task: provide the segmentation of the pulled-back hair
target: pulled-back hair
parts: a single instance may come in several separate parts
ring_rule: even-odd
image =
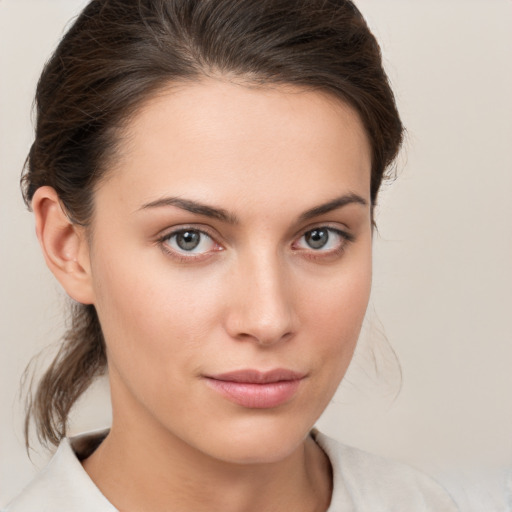
[[[151,96],[175,82],[194,82],[206,77],[233,77],[251,85],[286,84],[327,92],[354,108],[361,118],[371,146],[371,199],[373,206],[386,170],[396,157],[401,143],[403,130],[390,86],[382,65],[379,46],[354,4],[346,0],[91,0],[65,35],[43,70],[36,91],[36,131],[22,177],[24,201],[29,205],[37,188],[47,185],[54,188],[72,221],[87,227],[94,209],[93,192],[116,154],[122,127]],[[96,376],[106,372],[107,362],[104,339],[94,305],[73,304],[71,325],[64,337],[60,350],[29,400],[26,421],[26,440],[32,416],[40,441],[57,444],[65,434],[70,409]]]

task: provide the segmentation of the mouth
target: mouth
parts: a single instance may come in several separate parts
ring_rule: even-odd
[[[290,401],[297,392],[302,381],[306,378],[305,374],[286,369],[278,369],[264,372],[252,369],[242,370],[219,374],[204,376],[206,382],[209,387],[231,402],[243,407],[254,409],[264,409],[277,407]]]

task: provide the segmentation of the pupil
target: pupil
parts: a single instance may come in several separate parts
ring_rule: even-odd
[[[321,229],[315,229],[306,234],[306,241],[308,245],[312,248],[317,249],[321,248],[327,244],[328,238],[328,234],[327,230]]]
[[[176,237],[176,242],[179,247],[184,250],[188,250],[189,251],[195,249],[199,244],[200,239],[200,235],[198,232],[190,231],[185,231],[180,233]]]

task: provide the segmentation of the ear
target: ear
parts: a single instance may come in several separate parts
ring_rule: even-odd
[[[85,228],[74,223],[69,219],[62,207],[56,192],[52,187],[44,186],[37,189],[32,200],[32,208],[35,215],[37,236],[47,265],[70,297],[83,304],[94,304],[94,296],[91,275],[89,247],[85,233]]]

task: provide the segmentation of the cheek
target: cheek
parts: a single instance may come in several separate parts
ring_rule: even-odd
[[[156,277],[152,267],[144,272],[140,267],[138,272],[128,269],[124,273],[120,267],[114,272],[108,272],[103,278],[98,297],[98,312],[106,342],[113,404],[118,412],[138,410],[140,404],[152,412],[152,416],[165,418],[168,414],[185,415],[183,396],[193,397],[196,390],[190,388],[190,383],[184,376],[194,375],[197,370],[198,341],[206,336],[205,308],[201,308],[201,303],[194,301],[195,293],[180,284],[179,279],[171,283],[161,275]]]
[[[372,275],[371,244],[371,239],[365,249],[355,252],[332,278],[319,283],[313,292],[305,296],[303,303],[304,311],[308,311],[309,325],[309,335],[316,340],[315,348],[321,355],[323,372],[326,377],[341,380],[350,362],[358,339],[370,296]]]
[[[212,353],[210,345],[218,339],[221,311],[219,287],[225,283],[225,277],[207,268],[193,272],[171,264],[160,251],[143,250],[127,247],[123,250],[111,250],[108,255],[98,256],[94,268],[96,288],[96,306],[105,337],[110,370],[139,401],[148,404],[172,400],[168,393],[171,381],[176,396],[185,392],[185,377],[198,374],[202,354]],[[173,409],[181,405],[173,403]]]
[[[179,349],[188,347],[192,340],[200,338],[215,313],[212,306],[212,293],[204,292],[209,288],[208,283],[202,282],[200,287],[188,278],[186,274],[178,272],[168,275],[160,269],[152,265],[141,265],[140,260],[138,265],[129,265],[98,269],[97,307],[108,344],[112,351],[116,345],[121,345],[124,354],[138,352],[143,358],[150,356],[155,350],[162,359]]]
[[[318,318],[318,327],[330,336],[338,332],[358,332],[365,314],[370,294],[372,275],[371,238],[361,244],[347,255],[338,268],[325,276],[315,284],[311,283],[311,287],[315,290],[304,297],[304,308],[314,310],[313,318]]]

